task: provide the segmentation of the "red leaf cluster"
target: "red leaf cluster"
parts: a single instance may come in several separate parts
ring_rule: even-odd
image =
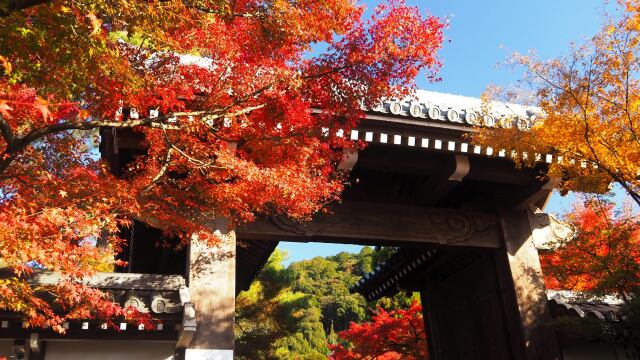
[[[349,0],[185,1],[156,2],[121,0],[80,0],[48,2],[0,17],[0,60],[5,70],[0,79],[0,266],[12,269],[14,276],[1,282],[0,308],[20,312],[33,325],[57,325],[64,319],[85,316],[127,316],[124,309],[110,308],[103,296],[80,285],[82,278],[112,266],[122,243],[117,234],[135,218],[144,220],[187,243],[193,234],[217,241],[206,226],[213,217],[227,216],[234,224],[249,221],[260,215],[283,214],[303,220],[339,198],[345,175],[336,169],[343,153],[356,146],[345,137],[363,116],[362,105],[370,106],[384,97],[407,95],[419,71],[428,71],[430,76],[440,67],[435,53],[441,46],[443,25],[440,20],[395,0],[379,8],[371,19],[361,20],[363,9]],[[143,134],[145,150],[119,169],[111,169],[99,159],[97,130],[107,128],[115,134]],[[35,269],[57,270],[68,280],[57,289],[31,289],[25,278]],[[326,51],[309,52],[319,42],[325,42]],[[54,303],[41,295],[47,291],[58,300]]]
[[[330,360],[364,360],[368,359],[387,360],[398,360],[403,359],[408,360],[427,359],[427,345],[421,306],[415,299],[411,306],[405,310],[386,311],[380,307],[370,322],[360,324],[352,323],[348,329],[339,333],[340,341],[349,345],[330,345],[332,353]]]
[[[631,294],[637,294],[640,284],[640,225],[629,209],[616,214],[614,204],[598,198],[594,198],[577,207],[568,215],[567,220],[575,232],[575,236],[569,239],[560,241],[555,250],[540,255],[547,288],[562,290],[568,289],[587,293],[597,296],[616,295],[627,301]]]

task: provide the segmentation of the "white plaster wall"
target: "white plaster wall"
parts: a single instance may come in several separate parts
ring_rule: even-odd
[[[616,349],[611,345],[600,343],[594,343],[592,344],[586,343],[568,347],[563,349],[564,360],[614,360],[625,359],[624,352],[620,349]],[[617,356],[615,355],[617,350]]]
[[[151,342],[129,341],[51,341],[47,343],[46,354],[46,360],[154,360],[169,360],[173,359],[175,342]]]
[[[5,357],[11,356],[12,355],[11,350],[12,352],[13,340],[4,340],[0,339],[0,357],[4,356]]]

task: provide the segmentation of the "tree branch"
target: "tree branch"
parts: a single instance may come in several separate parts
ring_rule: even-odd
[[[0,0],[0,17],[5,17],[9,16],[12,12],[19,11],[25,9],[42,4],[50,2],[50,0]]]
[[[13,147],[15,139],[13,132],[10,126],[3,117],[4,116],[0,115],[0,132],[5,140],[7,144],[7,149],[9,149]]]
[[[174,150],[175,149],[171,148],[167,151],[166,157],[165,155],[164,163],[160,170],[154,177],[150,183],[142,192],[145,193],[149,191],[164,175],[166,172],[170,164],[171,158]]]
[[[99,119],[87,121],[75,121],[53,124],[34,129],[22,138],[16,139],[12,136],[12,132],[8,132],[11,143],[0,156],[0,175],[5,172],[8,167],[13,161],[16,155],[36,141],[48,135],[65,131],[74,130],[90,130],[101,127],[125,128],[144,127],[149,127],[158,128],[164,130],[181,130],[182,126],[167,123],[166,121],[175,117],[195,116],[208,117],[207,120],[213,120],[228,117],[236,117],[266,106],[263,104],[255,106],[249,107],[230,113],[225,112],[235,105],[230,105],[216,110],[208,111],[177,112],[153,118],[133,119],[122,121],[118,121]],[[257,94],[273,86],[269,85],[258,90],[235,101],[236,105],[249,99],[253,94]],[[0,116],[0,132],[6,140],[5,131],[10,131],[7,123],[5,128],[1,123],[5,121]]]

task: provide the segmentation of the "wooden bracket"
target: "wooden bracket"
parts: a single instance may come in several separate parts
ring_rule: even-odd
[[[39,334],[37,333],[32,333],[30,334],[29,343],[29,348],[31,352],[35,353],[39,353],[40,351],[40,344]]]
[[[184,349],[188,347],[196,333],[197,327],[195,308],[191,302],[183,304],[183,318],[182,325],[180,330],[179,335],[175,348],[178,349]]]
[[[460,182],[469,174],[470,168],[469,158],[464,155],[455,155],[455,169],[453,173],[449,177],[448,181],[455,181]]]
[[[194,337],[197,327],[195,307],[193,303],[191,303],[189,288],[183,285],[179,290],[180,298],[183,308],[183,319],[181,328],[179,334],[178,340],[175,349],[184,349],[188,347]]]
[[[514,209],[520,210],[524,210],[528,209],[532,205],[534,205],[541,209],[546,205],[546,203],[554,188],[560,184],[561,180],[560,178],[555,177],[548,180],[548,181],[542,184],[537,184],[532,190],[531,188],[524,190],[526,191],[525,195],[523,199],[517,202]]]
[[[338,168],[341,170],[347,170],[349,171],[353,170],[353,169],[356,164],[358,160],[358,150],[354,150],[349,152],[345,151],[343,155],[342,161],[339,163]]]
[[[465,155],[456,154],[453,158],[453,162],[449,162],[441,172],[426,183],[421,191],[426,205],[433,205],[442,199],[456,187],[470,172],[470,165],[469,158]]]
[[[183,304],[189,303],[191,302],[189,288],[185,286],[181,286],[179,289],[179,292],[180,300],[183,306],[185,305]]]

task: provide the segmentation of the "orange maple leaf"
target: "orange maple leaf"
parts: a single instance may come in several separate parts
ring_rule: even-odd
[[[39,97],[35,101],[34,105],[41,113],[45,122],[50,119],[52,120],[53,118],[51,112],[48,107],[49,103],[49,102]]]
[[[89,111],[82,109],[84,110],[80,110],[78,114],[78,118],[82,120],[85,120],[90,117],[90,115]]]
[[[102,20],[98,19],[96,15],[92,13],[88,13],[90,14],[86,15],[87,19],[89,19],[90,24],[92,28],[92,33],[91,31],[90,35],[94,35],[98,33],[100,31],[102,24]]]
[[[0,100],[0,113],[3,117],[8,118],[12,118],[12,117],[9,112],[9,111],[14,109],[8,105],[8,101],[6,100]]]

